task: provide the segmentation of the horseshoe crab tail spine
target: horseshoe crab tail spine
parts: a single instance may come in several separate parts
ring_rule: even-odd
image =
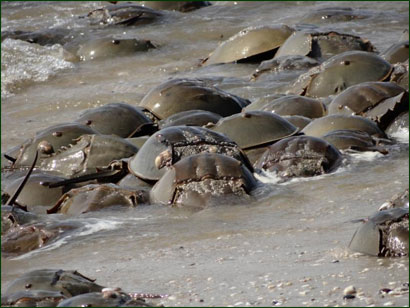
[[[12,207],[12,212],[14,209],[16,204],[15,202],[25,185],[31,174],[34,168],[38,158],[38,150],[37,150],[32,164],[29,170],[23,180],[19,186],[16,190],[12,197],[10,197],[6,204],[7,205],[11,205]],[[25,209],[24,207],[23,210],[27,211],[26,207]]]

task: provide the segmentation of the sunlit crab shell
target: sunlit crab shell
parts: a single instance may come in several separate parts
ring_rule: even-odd
[[[301,75],[288,92],[290,93],[314,97],[325,97],[337,94],[349,87],[353,85],[368,81],[383,81],[388,79],[392,71],[392,65],[374,53],[361,51],[348,51],[332,57],[317,67],[312,68],[308,72]]]
[[[258,62],[272,58],[277,50],[293,32],[293,29],[285,25],[278,25],[276,26],[250,27],[243,30],[231,37],[226,41],[222,43],[212,52],[208,58],[203,61],[203,65],[207,65],[221,63],[228,63],[236,61],[251,61],[256,57],[258,57]]]
[[[228,116],[241,111],[241,109],[250,103],[248,100],[239,97],[221,90],[202,80],[196,79],[173,79],[163,83],[149,91],[138,105],[151,111],[158,119],[165,119],[172,115],[183,111],[200,109],[213,112],[223,116]]]

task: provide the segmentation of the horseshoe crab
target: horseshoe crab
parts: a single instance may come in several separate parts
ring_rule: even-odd
[[[259,109],[262,111],[272,112],[281,116],[288,115],[297,115],[302,116],[313,119],[314,118],[318,118],[327,115],[326,107],[323,103],[318,100],[311,98],[295,95],[287,95],[276,99],[269,103],[264,105]]]
[[[132,191],[125,189],[113,184],[91,184],[76,189],[72,189],[61,197],[51,209],[47,210],[47,214],[61,213],[71,215],[77,215],[93,211],[95,211],[112,206],[122,206],[135,207],[139,204],[144,203],[149,199],[144,191]]]
[[[37,132],[35,137],[27,140],[19,147],[15,157],[10,156],[15,154],[14,148],[12,153],[6,152],[7,158],[13,161],[12,167],[16,168],[30,165],[36,155],[37,149],[40,149],[39,156],[36,166],[40,164],[42,159],[48,157],[63,146],[67,146],[75,139],[84,134],[99,134],[97,131],[87,126],[76,123],[66,123],[64,124],[59,124]]]
[[[294,116],[282,116],[284,119],[288,121],[296,127],[298,128],[298,131],[302,131],[304,127],[305,127],[310,123],[313,121],[309,118],[302,116],[296,115],[292,115]]]
[[[323,61],[343,52],[355,50],[373,52],[374,48],[372,44],[369,41],[353,35],[339,33],[334,31],[326,32],[302,31],[296,31],[284,42],[275,55],[275,58],[286,56],[295,55],[306,56]]]
[[[79,118],[75,122],[88,126],[104,135],[109,135],[113,134],[123,138],[134,137],[150,134],[155,130],[153,121],[145,115],[145,113],[140,108],[124,103],[111,103],[103,106],[87,110],[81,114]]]
[[[122,3],[115,5],[109,5],[103,8],[98,9],[94,10],[87,14],[87,16],[91,21],[92,24],[119,25],[131,26],[132,25],[139,25],[151,23],[155,21],[159,18],[163,16],[163,13],[149,8],[134,4],[130,3]]]
[[[86,61],[110,57],[117,56],[122,56],[135,54],[136,52],[147,51],[152,48],[157,48],[149,40],[135,39],[126,39],[106,38],[94,39],[96,40],[87,41],[81,44],[77,51],[77,55],[81,61]]]
[[[409,252],[409,208],[399,207],[380,211],[368,218],[364,222],[355,232],[349,244],[349,248],[354,251],[370,255],[377,256],[393,257],[408,256]]]
[[[255,168],[272,171],[276,171],[280,177],[284,178],[297,177],[308,177],[332,172],[341,164],[342,156],[338,149],[323,139],[309,136],[293,136],[280,140],[269,147],[254,165]]]
[[[188,12],[204,7],[211,5],[211,3],[207,1],[139,1],[139,2],[142,6],[151,8],[157,10],[173,10],[183,12]]]
[[[36,290],[34,291],[22,291],[14,293],[9,296],[5,299],[2,298],[2,303],[1,301],[2,306],[23,307],[56,307],[62,300],[67,298],[59,292],[51,291]]]
[[[236,143],[227,137],[217,132],[205,128],[189,126],[172,126],[161,130],[151,136],[135,156],[130,159],[128,167],[131,173],[143,179],[148,180],[155,181],[160,179],[166,171],[165,166],[169,167],[181,159],[187,156],[204,152],[209,153],[218,153],[233,157],[242,162],[252,170],[252,168],[246,157]]]
[[[394,136],[401,133],[403,131],[407,131],[407,136],[408,134],[409,128],[409,112],[403,112],[403,113],[396,117],[394,121],[387,127],[385,131],[388,136]],[[407,138],[406,138],[408,141],[408,135]]]
[[[326,134],[332,131],[339,130],[343,130],[362,131],[367,133],[372,136],[379,138],[387,138],[384,132],[378,127],[376,123],[366,118],[359,116],[337,115],[329,115],[324,117],[318,118],[314,120],[303,129],[302,132],[307,135],[317,137],[321,137]]]
[[[408,93],[406,90],[394,83],[388,82],[365,82],[348,88],[334,98],[329,106],[329,114],[337,114],[360,115],[368,118],[376,122],[381,129],[385,130],[388,125],[402,112],[409,110],[409,98]]]
[[[393,66],[393,71],[390,77],[390,81],[397,83],[397,84],[406,89],[409,90],[409,61],[407,60],[403,63],[398,63]]]
[[[263,60],[270,59],[273,57],[277,50],[289,36],[293,33],[293,29],[285,25],[278,25],[274,26],[267,26],[246,28],[219,45],[202,63],[204,65],[208,65],[221,63],[240,62],[260,62]]]
[[[190,110],[186,111],[183,111],[170,116],[163,120],[159,121],[158,125],[160,129],[173,126],[185,125],[190,126],[201,126],[205,125],[209,123],[214,123],[218,122],[218,120],[222,118],[220,115],[213,112],[202,110]]]
[[[369,15],[362,11],[358,10],[348,7],[326,7],[328,8],[323,8],[312,11],[308,13],[303,17],[302,16],[301,22],[308,23],[312,23],[317,24],[315,23],[333,22],[331,23],[338,22],[345,22],[368,17]]]
[[[265,73],[275,73],[284,71],[297,70],[306,70],[319,65],[318,61],[310,57],[297,55],[292,55],[288,56],[275,57],[274,59],[263,61],[252,75],[250,80],[255,80]]]
[[[184,158],[170,167],[158,182],[155,184],[150,193],[150,198],[152,203],[156,203],[180,206],[204,207],[210,203],[213,198],[223,198],[231,196],[236,196],[240,198],[246,197],[256,185],[256,181],[251,172],[239,161],[235,159],[221,154],[211,153],[200,153],[202,154],[192,155]]]
[[[51,29],[44,29],[36,31],[23,31],[19,30],[11,31],[1,31],[1,42],[7,38],[25,41],[31,43],[40,44],[38,45],[44,46],[58,44],[63,45],[71,40],[73,35],[73,29],[57,28]]]
[[[27,208],[28,211],[38,213],[45,213],[44,207],[53,205],[63,194],[65,189],[63,187],[49,188],[48,184],[62,181],[65,178],[45,173],[37,173],[31,175],[20,194],[17,196],[16,202],[22,206]],[[24,177],[24,175],[13,180],[6,184],[2,193],[2,200],[6,195],[10,196],[14,193]]]
[[[18,292],[38,291],[39,290],[44,291],[59,292],[62,296],[70,297],[84,293],[99,292],[104,288],[97,284],[91,279],[76,271],[72,271],[49,269],[41,269],[39,270],[34,270],[22,275],[7,285],[4,295],[4,299],[6,300]]]
[[[384,51],[381,55],[382,59],[383,58],[390,63],[393,64],[404,62],[409,59],[409,40],[405,41],[394,44]]]
[[[150,90],[141,101],[139,106],[147,109],[155,115],[159,119],[165,119],[172,115],[183,111],[199,109],[214,112],[222,116],[228,116],[241,111],[241,109],[250,103],[249,101],[221,90],[200,79],[172,79]]]
[[[337,130],[331,131],[320,137],[330,143],[340,150],[366,151],[377,151],[383,154],[388,154],[387,150],[379,145],[379,140],[375,140],[369,133],[363,131],[345,130]]]
[[[96,172],[98,168],[105,167],[112,161],[129,157],[138,152],[138,148],[131,143],[121,138],[114,135],[84,135],[74,140],[75,144],[63,147],[49,157],[44,159],[39,167],[43,170],[53,171],[70,177]]]
[[[289,93],[314,97],[325,97],[337,94],[349,87],[353,85],[368,81],[383,81],[389,78],[392,71],[392,65],[374,53],[362,51],[348,51],[332,57],[317,67],[312,68],[307,72],[301,75],[292,87]]]
[[[97,292],[87,293],[75,296],[64,300],[59,303],[57,307],[153,307],[147,303],[141,298],[133,298],[128,294],[122,291],[118,288],[104,288],[101,292]]]
[[[409,190],[408,188],[404,190],[404,192],[394,195],[391,199],[380,206],[379,211],[380,211],[388,209],[403,207],[409,207]]]

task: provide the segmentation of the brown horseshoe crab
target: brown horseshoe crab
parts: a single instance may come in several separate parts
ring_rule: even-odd
[[[318,118],[313,121],[304,128],[302,132],[307,135],[317,137],[321,137],[326,134],[332,131],[337,130],[344,130],[363,131],[367,133],[372,136],[379,138],[387,138],[384,132],[378,127],[376,123],[366,118],[359,116],[337,115],[329,115],[324,117]]]
[[[165,166],[169,167],[181,159],[187,156],[202,153],[218,153],[233,157],[242,162],[252,170],[251,164],[249,163],[247,158],[236,143],[227,137],[217,132],[202,127],[186,126],[172,126],[161,130],[151,136],[141,148],[137,154],[130,159],[129,164],[129,168],[130,172],[139,177],[146,180],[156,181],[160,179],[166,171]]]
[[[408,40],[394,44],[384,51],[381,55],[384,59],[392,64],[400,63],[404,62],[409,59],[409,40]]]
[[[180,206],[205,207],[215,198],[225,198],[231,196],[236,196],[240,198],[247,196],[256,185],[256,181],[251,172],[239,161],[235,159],[224,155],[212,153],[203,153],[186,157],[170,167],[158,182],[155,184],[150,193],[150,198],[152,203],[156,203]]]
[[[293,33],[293,29],[285,25],[278,25],[274,26],[267,26],[246,28],[219,45],[211,54],[210,56],[202,61],[203,65],[208,65],[221,63],[240,62],[260,62],[273,57],[277,50],[289,36]]]
[[[308,177],[333,172],[341,163],[342,159],[342,155],[333,145],[322,139],[309,136],[293,136],[280,140],[269,147],[254,165],[255,168],[272,171],[276,171],[280,177],[285,178],[296,177]]]
[[[359,115],[366,117],[376,122],[382,130],[385,130],[388,125],[401,113],[409,110],[409,98],[408,93],[406,90],[394,83],[388,82],[367,82],[352,86],[347,89],[335,97],[329,106],[329,114],[336,114]]]
[[[131,26],[132,25],[139,25],[151,23],[155,21],[164,15],[159,11],[155,10],[135,4],[129,3],[123,3],[115,5],[109,5],[105,7],[91,11],[86,15],[91,21],[92,24],[119,25]]]
[[[144,111],[137,107],[124,103],[111,103],[103,106],[87,110],[81,114],[79,118],[75,122],[88,126],[102,134],[109,135],[113,134],[123,138],[134,137],[149,134],[155,131],[152,120],[145,115]]]
[[[306,73],[301,75],[292,87],[289,93],[314,97],[325,97],[337,94],[349,87],[353,85],[368,81],[383,81],[388,79],[392,71],[392,65],[374,53],[361,51],[348,51],[332,57],[317,67],[312,68]]]
[[[374,48],[369,41],[353,35],[339,33],[334,31],[326,32],[302,31],[297,31],[292,34],[283,44],[275,55],[275,58],[294,55],[306,56],[323,61],[343,52],[355,50],[373,52]]]
[[[220,115],[213,112],[202,110],[189,110],[187,111],[183,111],[175,114],[163,120],[159,121],[158,125],[160,129],[166,128],[166,127],[183,125],[192,126],[201,126],[205,125],[209,123],[215,123],[222,118]]]
[[[204,7],[211,5],[211,3],[207,1],[139,1],[139,4],[145,7],[148,7],[157,10],[173,10],[183,12],[188,12]]]
[[[96,172],[98,168],[106,167],[110,162],[131,156],[138,152],[138,148],[131,143],[122,138],[112,135],[83,135],[74,140],[75,143],[59,149],[58,151],[42,161],[40,168],[47,171],[54,171],[69,177],[81,175]]]
[[[409,207],[399,207],[380,211],[370,217],[364,221],[354,234],[349,244],[349,248],[354,251],[380,257],[382,256],[391,257],[409,256]]]
[[[241,111],[241,109],[250,103],[249,101],[221,90],[200,79],[173,79],[163,83],[149,91],[140,102],[139,106],[147,109],[155,115],[160,120],[165,119],[172,115],[183,111],[199,109],[217,113],[222,116],[228,116]]]

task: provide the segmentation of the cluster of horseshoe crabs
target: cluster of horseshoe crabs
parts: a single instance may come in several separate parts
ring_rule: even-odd
[[[202,66],[223,65],[227,63],[260,62],[267,59],[252,76],[253,82],[266,73],[294,72],[296,77],[285,93],[277,93],[267,101],[253,102],[222,90],[205,78],[174,78],[152,88],[136,106],[124,103],[113,103],[87,110],[71,123],[64,123],[43,129],[20,145],[2,154],[2,252],[11,255],[20,254],[41,247],[69,226],[45,224],[41,219],[47,214],[79,215],[113,206],[137,207],[141,204],[158,204],[201,209],[208,206],[228,203],[233,204],[252,201],[254,190],[259,184],[253,172],[274,172],[285,181],[294,177],[309,177],[332,172],[342,165],[350,151],[377,151],[388,155],[388,146],[395,142],[391,137],[397,129],[408,126],[408,40],[397,44],[379,55],[368,40],[353,35],[334,32],[297,31],[286,25],[247,28],[223,42],[203,61]],[[124,306],[135,304],[130,295],[118,290],[104,289],[76,272],[44,270],[30,273],[8,287],[2,302],[8,305],[39,304]],[[383,210],[367,219],[355,234],[349,246],[352,250],[380,256],[402,256],[408,254],[408,200],[407,206]],[[123,27],[151,23],[163,18],[167,10],[187,11],[210,4],[206,2],[154,3],[142,1],[141,5],[130,3],[113,4],[91,12],[85,17],[102,27],[113,26]],[[59,41],[82,60],[155,48],[149,41],[119,41],[107,38],[87,42],[70,40],[64,31],[50,32],[8,32],[8,37],[46,44]],[[365,13],[338,8],[307,15],[305,21],[367,18]]]
[[[28,307],[153,307],[153,303],[149,303],[143,298],[158,298],[162,297],[161,295],[149,294],[127,293],[118,288],[109,288],[96,284],[94,279],[90,279],[77,271],[67,270],[42,269],[29,272],[19,277],[8,284],[1,300],[2,306]]]

